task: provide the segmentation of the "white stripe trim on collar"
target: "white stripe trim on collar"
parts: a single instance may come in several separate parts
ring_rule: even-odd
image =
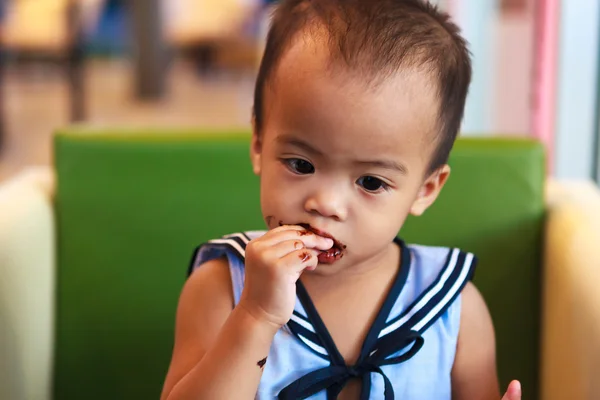
[[[237,238],[241,239],[244,243],[244,244],[248,244],[249,242],[249,240],[244,234],[240,233],[234,233],[236,234],[231,234],[226,236],[225,235],[223,239]],[[215,242],[213,241],[211,240],[211,242]],[[220,239],[215,239],[218,240]]]
[[[298,337],[309,347],[316,352],[324,356],[328,356],[328,354],[324,347],[321,346],[316,344],[300,334],[298,334]]]
[[[244,249],[240,246],[238,242],[233,239],[214,239],[216,240],[211,240],[207,243],[214,244],[227,244],[231,246],[236,250],[237,250],[242,257],[245,257],[245,249]]]
[[[453,249],[450,260],[441,277],[437,284],[428,291],[426,295],[422,297],[420,301],[416,304],[401,318],[397,321],[383,329],[379,334],[378,339],[397,329],[404,324],[421,309],[436,295],[441,291],[453,271],[456,267],[457,260],[460,253],[460,249]]]
[[[468,275],[469,271],[470,271],[474,256],[470,253],[468,253],[462,267],[462,271],[452,287],[446,294],[442,300],[438,304],[432,308],[430,312],[416,324],[414,325],[413,330],[418,331],[428,324],[446,304],[447,305],[450,301],[457,293],[460,289]]]
[[[294,314],[292,314],[291,320],[311,332],[316,333],[313,326],[308,322]]]

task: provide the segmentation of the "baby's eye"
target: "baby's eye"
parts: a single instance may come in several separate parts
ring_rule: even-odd
[[[357,184],[367,191],[370,192],[378,192],[387,189],[388,185],[380,179],[370,176],[365,176],[357,179]]]
[[[302,159],[292,158],[290,159],[285,159],[284,162],[292,172],[303,175],[306,174],[311,174],[315,172],[314,166],[309,162]]]

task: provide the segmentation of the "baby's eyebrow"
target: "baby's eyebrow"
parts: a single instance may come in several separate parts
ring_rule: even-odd
[[[323,156],[323,152],[319,150],[307,142],[301,139],[289,134],[285,134],[277,136],[275,140],[279,143],[283,145],[289,145],[297,147],[302,149],[314,155],[319,156]]]
[[[362,161],[360,160],[355,163],[365,166],[371,166],[371,167],[395,170],[405,175],[409,172],[405,165],[391,160],[376,160]]]

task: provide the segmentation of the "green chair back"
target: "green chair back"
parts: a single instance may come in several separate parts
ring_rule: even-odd
[[[62,400],[81,399],[147,399],[159,397],[172,350],[175,309],[193,249],[206,240],[236,231],[263,229],[259,200],[259,183],[249,167],[249,132],[157,131],[93,131],[79,128],[60,131],[55,138],[55,161],[58,180],[56,202],[58,233],[57,306],[54,398]],[[422,217],[409,220],[400,235],[407,241],[460,247],[476,253],[481,258],[475,280],[490,307],[497,331],[499,372],[504,387],[510,378],[522,379],[526,397],[533,400],[537,395],[541,240],[544,208],[543,198],[544,164],[542,147],[532,141],[500,139],[459,139],[451,159],[453,173],[438,202]]]

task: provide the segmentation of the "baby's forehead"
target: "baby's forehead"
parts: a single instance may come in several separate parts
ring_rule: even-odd
[[[291,120],[302,119],[305,115],[328,120],[329,114],[348,113],[344,117],[361,126],[370,123],[375,127],[395,124],[394,120],[399,117],[404,120],[423,119],[430,124],[438,121],[439,99],[436,83],[429,70],[417,67],[407,68],[371,76],[341,63],[332,63],[327,44],[321,40],[296,41],[283,57],[266,94],[265,120],[269,119],[274,109],[287,113],[286,118]]]
[[[322,70],[331,76],[348,78],[357,83],[363,83],[367,89],[375,89],[387,79],[396,75],[416,75],[425,89],[438,86],[437,66],[426,56],[425,51],[418,53],[411,49],[407,49],[396,56],[376,51],[368,51],[364,49],[375,45],[364,42],[364,46],[344,44],[339,37],[332,36],[332,32],[323,25],[317,21],[312,24],[308,24],[285,43],[273,67],[271,78],[276,80],[279,74],[296,73],[297,69],[290,71],[290,64],[301,67],[305,64],[313,65],[317,62],[322,66]]]
[[[350,157],[359,158],[359,153],[368,154],[371,158],[384,153],[401,153],[408,149],[417,155],[427,153],[438,132],[438,101],[436,91],[432,90],[427,76],[417,71],[407,71],[388,76],[375,84],[366,83],[353,73],[332,74],[325,56],[313,50],[299,47],[288,54],[281,64],[277,79],[265,99],[265,125],[271,139],[290,133],[297,139],[321,149],[329,157]]]
[[[345,58],[335,54],[335,44],[328,39],[327,32],[317,29],[316,31],[308,30],[291,41],[273,70],[270,84],[278,84],[282,79],[287,82],[308,77],[316,80],[325,77],[336,82],[341,88],[352,87],[357,94],[363,93],[368,94],[378,92],[383,86],[396,85],[401,80],[403,86],[400,90],[413,90],[417,93],[427,92],[435,94],[436,98],[439,91],[438,79],[433,66],[427,63],[409,63],[383,68],[377,68],[369,66],[367,60],[362,64],[356,61],[350,62]],[[341,91],[340,95],[344,95]]]

